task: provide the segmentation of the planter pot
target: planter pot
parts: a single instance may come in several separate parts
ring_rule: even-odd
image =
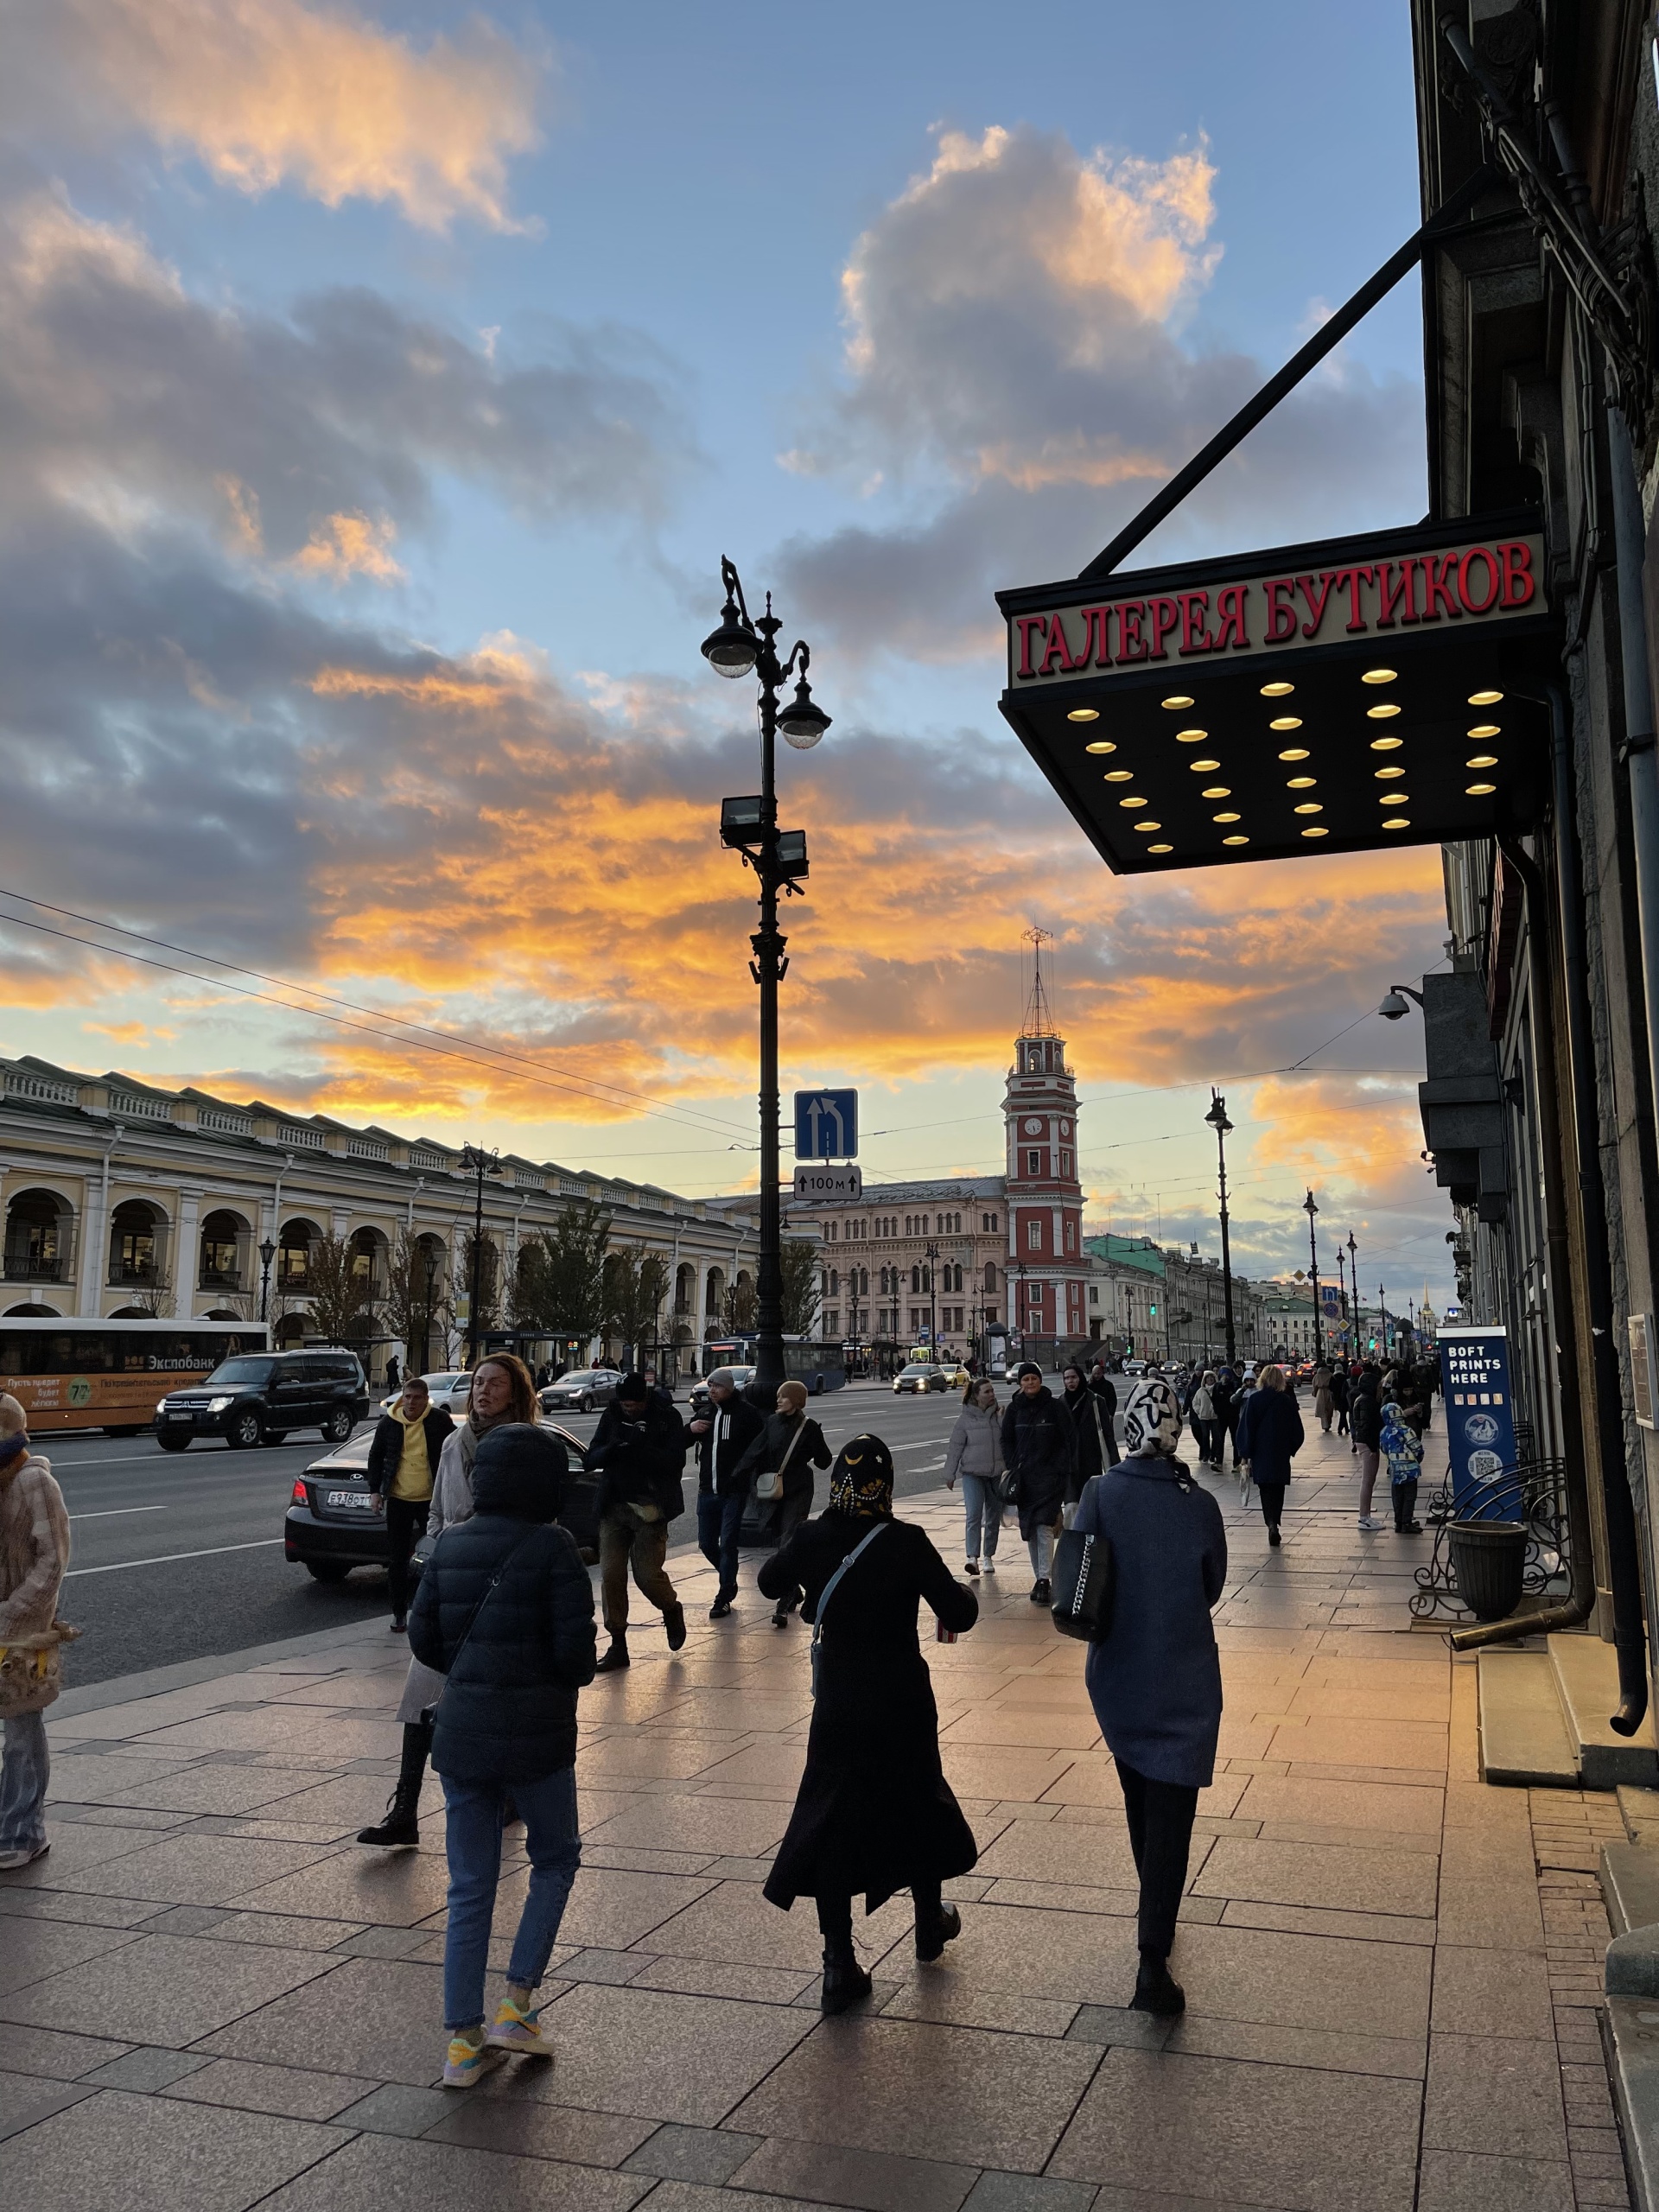
[[[1515,1612],[1522,1596],[1527,1533],[1524,1523],[1484,1520],[1450,1523],[1446,1533],[1459,1594],[1481,1622],[1503,1619]]]

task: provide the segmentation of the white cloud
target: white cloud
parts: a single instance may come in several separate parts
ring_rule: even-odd
[[[544,65],[479,17],[455,40],[436,35],[422,49],[349,6],[311,7],[297,0],[49,0],[8,22],[7,119],[27,129],[46,120],[97,142],[124,125],[141,130],[172,156],[193,155],[219,183],[252,195],[288,186],[334,207],[352,198],[392,204],[416,226],[443,232],[460,217],[499,231],[518,228],[507,204],[507,162],[537,143],[536,110]]]

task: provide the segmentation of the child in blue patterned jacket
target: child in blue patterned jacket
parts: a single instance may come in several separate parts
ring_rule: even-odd
[[[1401,1406],[1391,1399],[1382,1408],[1383,1421],[1379,1441],[1381,1455],[1389,1474],[1396,1534],[1421,1534],[1421,1524],[1414,1517],[1423,1452],[1421,1440],[1404,1422]]]

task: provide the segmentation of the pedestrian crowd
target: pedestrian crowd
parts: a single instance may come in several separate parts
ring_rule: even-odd
[[[1200,1467],[1219,1471],[1226,1443],[1249,1471],[1275,1547],[1292,1463],[1306,1436],[1291,1377],[1205,1368],[1185,1391],[1154,1372],[1129,1389],[1119,1446],[1116,1389],[1103,1364],[1066,1366],[1058,1393],[1027,1363],[1005,1408],[989,1380],[971,1379],[946,1450],[945,1483],[963,1491],[966,1579],[957,1580],[926,1533],[893,1513],[893,1459],[882,1438],[863,1433],[831,1454],[799,1382],[783,1383],[770,1413],[749,1405],[730,1370],[712,1373],[688,1421],[642,1374],[623,1375],[579,1465],[538,1415],[532,1375],[513,1355],[490,1354],[474,1370],[466,1420],[456,1425],[413,1374],[373,1433],[366,1479],[387,1528],[391,1628],[409,1638],[400,1770],[385,1817],[358,1838],[380,1848],[413,1847],[429,1764],[443,1787],[449,1881],[443,1975],[446,2086],[464,2089],[511,2053],[550,2056],[537,1997],[582,1857],[575,1771],[578,1694],[599,1675],[629,1666],[630,1583],[661,1618],[671,1653],[686,1643],[685,1613],[665,1566],[688,1459],[696,1475],[696,1541],[718,1576],[710,1620],[729,1618],[738,1595],[741,1541],[770,1546],[755,1580],[780,1630],[800,1611],[811,1624],[812,1712],[803,1780],[763,1894],[781,1910],[811,1898],[823,1941],[822,2010],[840,2013],[871,1993],[852,1931],[855,1899],[869,1913],[907,1890],[918,1961],[935,1961],[963,1925],[943,1886],[975,1866],[977,1845],[942,1769],[937,1706],[917,1630],[925,1604],[944,1641],[972,1630],[1007,1514],[1029,1548],[1033,1602],[1077,1613],[1096,1546],[1112,1569],[1093,1589],[1084,1681],[1120,1784],[1140,1889],[1135,2008],[1167,2018],[1185,2001],[1169,1968],[1198,1793],[1213,1778],[1223,1692],[1211,1612],[1224,1587],[1228,1552],[1220,1510],[1177,1452],[1189,1421]],[[0,1869],[24,1867],[46,1851],[47,1707],[59,1693],[60,1645],[76,1633],[56,1615],[70,1536],[63,1498],[14,1398],[0,1395]],[[1378,1467],[1386,1462],[1399,1531],[1411,1534],[1432,1374],[1319,1370],[1313,1406],[1325,1429],[1340,1411],[1358,1457],[1364,1528]],[[486,1984],[505,1826],[523,1821],[529,1878],[498,2005],[486,2024]],[[430,1548],[410,1602],[411,1554],[423,1537]],[[816,1475],[828,1468],[828,1506],[814,1518]],[[589,1563],[599,1567],[601,1649]]]

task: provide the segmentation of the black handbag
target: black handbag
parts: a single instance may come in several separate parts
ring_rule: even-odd
[[[1055,1547],[1051,1580],[1052,1619],[1061,1633],[1084,1640],[1100,1641],[1110,1631],[1115,1587],[1115,1560],[1109,1537],[1073,1529],[1063,1531]]]

